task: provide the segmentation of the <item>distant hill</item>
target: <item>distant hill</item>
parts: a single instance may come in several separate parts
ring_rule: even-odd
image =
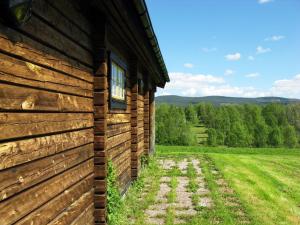
[[[284,104],[296,103],[300,103],[300,99],[293,99],[278,97],[267,97],[251,98],[233,97],[217,96],[195,97],[185,97],[173,95],[167,95],[163,96],[159,96],[155,98],[157,104],[168,103],[168,104],[172,104],[180,106],[185,106],[191,104],[196,104],[202,102],[209,102],[216,105],[233,104],[251,104],[249,103],[256,104],[279,103]]]

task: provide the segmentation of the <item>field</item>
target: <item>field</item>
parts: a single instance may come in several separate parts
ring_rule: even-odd
[[[203,124],[199,124],[199,125],[194,126],[191,128],[193,133],[195,134],[197,139],[197,143],[199,146],[203,146],[206,145],[207,139],[208,138],[207,129]]]
[[[184,224],[188,225],[205,224],[249,224],[262,225],[287,224],[300,225],[300,151],[295,149],[270,149],[220,148],[165,146],[157,146],[156,156],[151,159],[148,166],[143,171],[140,178],[130,189],[124,200],[124,205],[119,216],[120,224]]]

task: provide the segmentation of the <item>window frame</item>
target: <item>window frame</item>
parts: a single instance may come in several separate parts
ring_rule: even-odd
[[[127,70],[127,65],[119,56],[112,52],[108,52],[109,72],[108,80],[109,88],[109,109],[124,110],[128,109],[127,108],[127,97],[126,88],[128,87],[127,82],[127,77],[126,77],[128,69]],[[117,99],[112,97],[112,65],[113,63],[120,67],[120,68],[124,70],[124,100]]]

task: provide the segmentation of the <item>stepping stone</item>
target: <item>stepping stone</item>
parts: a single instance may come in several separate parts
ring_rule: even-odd
[[[167,194],[170,192],[171,188],[165,183],[161,183],[160,185],[160,189],[157,194],[156,199],[156,201],[159,201],[165,198],[166,198]]]
[[[208,197],[204,197],[200,199],[199,206],[203,207],[207,207],[208,208],[212,207],[212,199]]]
[[[164,216],[166,214],[166,210],[155,210],[157,209],[153,210],[147,209],[146,211],[145,209],[145,214],[148,215],[149,219],[150,218],[161,216]]]
[[[187,210],[176,210],[175,213],[176,216],[193,216],[197,214],[197,211],[191,208]]]
[[[150,206],[149,209],[150,210],[157,210],[160,211],[158,210],[162,211],[167,210],[167,209],[169,205],[170,204],[164,203],[158,203],[160,204],[155,204]]]
[[[177,218],[174,219],[174,224],[184,224],[187,222],[185,220]]]
[[[162,164],[162,168],[165,170],[169,170],[173,168],[173,166],[174,168],[176,164],[174,160],[171,160],[168,159],[164,160]]]
[[[161,177],[160,182],[165,183],[169,183],[171,180],[171,178],[169,177],[163,176],[165,177]]]
[[[160,218],[156,218],[154,217],[153,218],[149,218],[148,217],[147,224],[156,225],[164,225],[165,223],[164,224],[164,219]]]
[[[186,174],[187,172],[188,163],[187,159],[183,159],[185,160],[181,161],[178,163],[178,167],[181,172],[181,173]]]
[[[202,170],[199,166],[200,164],[199,160],[195,159],[194,160],[193,158],[192,163],[195,169],[197,174],[202,174]]]
[[[210,191],[208,189],[201,187],[197,190],[196,194],[202,195],[206,195],[210,193]]]

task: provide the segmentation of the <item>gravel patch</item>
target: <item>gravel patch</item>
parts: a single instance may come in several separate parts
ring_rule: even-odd
[[[160,218],[152,217],[147,219],[147,223],[153,225],[164,225],[165,224],[164,219]]]
[[[187,173],[188,161],[186,158],[184,159],[178,163],[178,167],[182,174],[186,174]]]

